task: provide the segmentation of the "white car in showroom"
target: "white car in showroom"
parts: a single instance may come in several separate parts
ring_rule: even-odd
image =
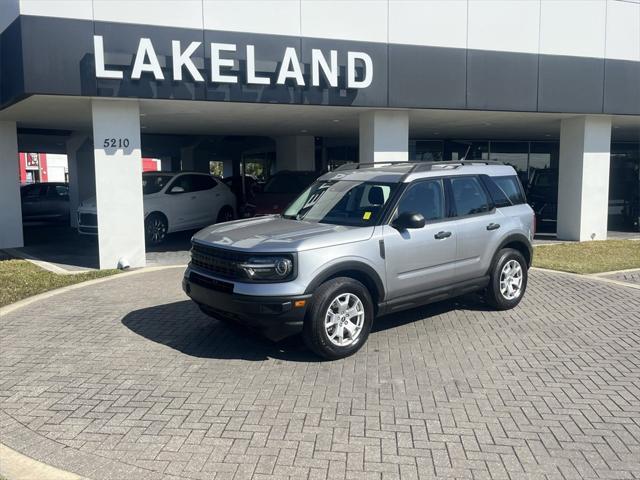
[[[165,239],[168,233],[201,228],[212,224],[231,220],[235,218],[236,197],[223,182],[206,173],[186,172],[173,173],[163,172],[147,172],[142,175],[145,224],[145,238],[147,243],[152,245],[162,243]],[[98,235],[96,203],[95,197],[82,202],[78,210],[78,232],[87,235]]]

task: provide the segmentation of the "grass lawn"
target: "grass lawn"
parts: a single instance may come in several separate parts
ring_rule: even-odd
[[[543,268],[583,274],[597,273],[616,270],[640,268],[640,241],[624,240],[609,240],[607,241],[597,241],[578,243],[571,243],[551,245],[543,245],[535,247],[533,266]]]
[[[0,307],[4,306],[22,299],[57,288],[115,274],[119,270],[105,270],[69,275],[63,275],[52,273],[24,260],[11,260],[0,260]]]

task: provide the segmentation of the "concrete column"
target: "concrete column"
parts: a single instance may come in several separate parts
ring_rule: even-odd
[[[610,169],[611,121],[609,117],[581,116],[561,120],[557,230],[558,238],[565,240],[605,240],[607,236],[609,175]]]
[[[92,107],[97,214],[98,218],[99,261],[101,269],[116,268],[119,263],[125,263],[132,267],[141,267],[145,265],[144,219],[142,189],[142,169],[139,112],[138,102],[132,101],[103,100],[92,100]]]
[[[408,161],[409,121],[409,111],[398,111],[374,110],[360,114],[359,131],[359,162],[366,163],[396,161]]]
[[[16,122],[1,121],[0,126],[0,225],[0,248],[14,248],[24,246],[23,233],[20,188],[18,148]]]
[[[288,136],[275,138],[276,148],[276,161],[277,171],[286,170],[311,171],[315,170],[315,137],[307,135],[305,136]]]
[[[86,133],[76,132],[71,135],[66,144],[69,176],[69,191],[70,225],[75,228],[77,227],[77,210],[79,206],[83,201],[95,196],[95,169],[93,155],[93,148],[90,136]]]
[[[228,177],[233,175],[233,160],[232,158],[228,158],[223,160],[223,175],[224,177]]]

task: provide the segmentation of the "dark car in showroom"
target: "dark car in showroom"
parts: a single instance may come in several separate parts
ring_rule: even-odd
[[[289,204],[312,183],[318,178],[319,174],[314,171],[293,171],[283,170],[273,175],[266,183],[260,192],[255,195],[253,204],[247,204],[247,216],[256,216],[282,213]]]
[[[48,182],[46,183],[36,183],[24,185],[20,188],[22,211],[22,217],[24,222],[69,222],[69,187],[67,183],[61,182]]]
[[[536,214],[537,231],[548,233],[556,232],[558,195],[558,169],[545,168],[543,169],[534,170],[529,180],[527,191],[527,199]]]

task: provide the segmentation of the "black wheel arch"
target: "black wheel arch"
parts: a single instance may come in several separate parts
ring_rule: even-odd
[[[385,294],[384,283],[376,271],[369,265],[365,263],[356,261],[345,261],[333,265],[324,270],[314,278],[312,282],[307,287],[304,294],[311,294],[322,284],[331,279],[341,277],[347,277],[352,278],[362,283],[369,290],[375,307],[384,300]]]
[[[523,255],[527,263],[527,268],[531,267],[533,258],[533,248],[529,239],[524,234],[518,233],[514,233],[507,236],[502,240],[497,249],[488,272],[490,274],[498,258],[498,252],[503,249],[510,248],[517,250]]]

